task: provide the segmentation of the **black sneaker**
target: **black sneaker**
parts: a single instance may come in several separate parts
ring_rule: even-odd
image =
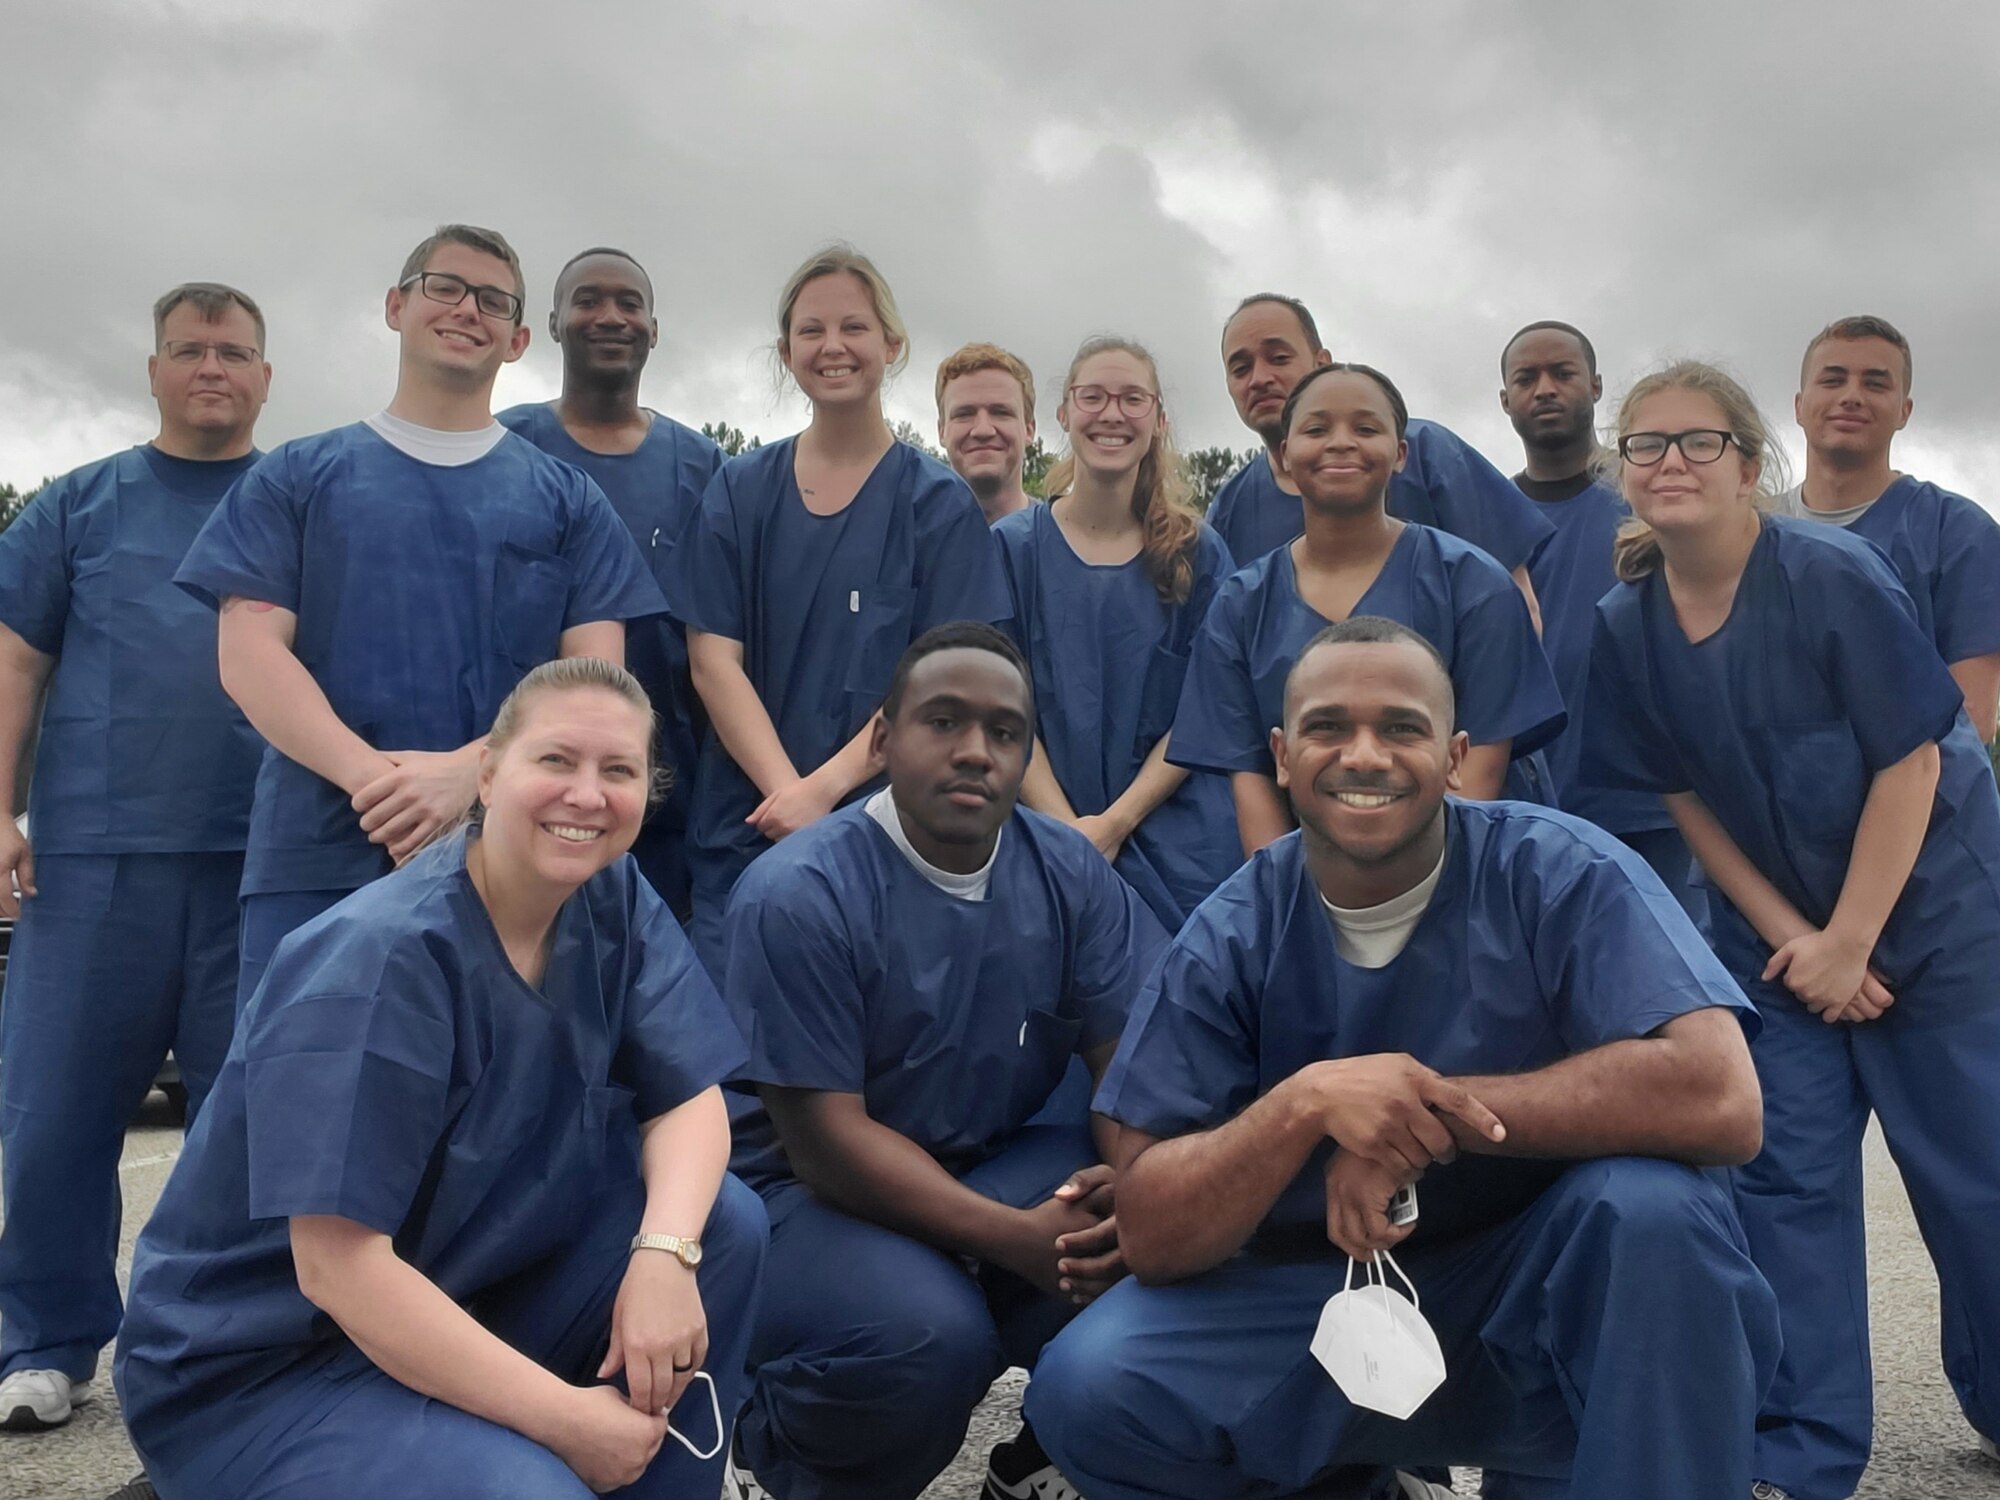
[[[1080,1491],[1056,1468],[1025,1422],[1016,1438],[998,1445],[991,1452],[982,1492],[982,1500],[1082,1500]]]
[[[157,1494],[143,1472],[109,1495],[106,1500],[158,1500]]]

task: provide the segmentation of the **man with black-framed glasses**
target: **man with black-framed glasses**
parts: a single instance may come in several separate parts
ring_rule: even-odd
[[[502,235],[472,225],[446,224],[413,250],[385,301],[385,321],[401,338],[397,385],[388,407],[364,421],[279,446],[246,477],[195,540],[176,581],[219,608],[218,645],[223,686],[269,743],[259,776],[244,869],[239,1006],[247,1004],[279,939],[407,857],[472,804],[479,748],[502,699],[531,668],[557,656],[592,655],[623,664],[625,624],[665,608],[631,537],[595,482],[494,421],[490,398],[499,369],[527,347],[521,262]]]
[[[88,1396],[99,1351],[117,1331],[121,1311],[113,1260],[119,1217],[116,1175],[124,1129],[171,1049],[195,1114],[227,1051],[235,1010],[237,899],[259,742],[217,680],[214,618],[172,586],[173,569],[226,490],[257,460],[252,434],[270,383],[263,314],[246,294],[216,282],[178,285],[154,304],[155,350],[147,365],[160,423],[155,439],[51,481],[0,538],[0,786],[13,792],[21,749],[47,687],[26,835],[0,816],[0,916],[17,917],[0,1025],[0,1151],[5,1163],[4,1228],[0,1228],[0,1428],[29,1432],[61,1425]]]

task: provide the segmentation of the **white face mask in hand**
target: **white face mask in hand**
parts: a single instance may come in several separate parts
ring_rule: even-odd
[[[726,1439],[726,1434],[714,1381],[706,1371],[697,1371],[692,1376],[688,1387],[683,1389],[683,1400],[694,1381],[706,1382],[713,1415],[716,1437],[714,1444],[707,1452],[701,1451],[669,1422],[667,1432],[698,1460],[707,1461],[719,1454]]]
[[[1310,1347],[1351,1403],[1401,1420],[1409,1418],[1447,1378],[1440,1342],[1417,1306],[1415,1288],[1390,1256],[1378,1250],[1359,1290],[1352,1286],[1354,1262],[1350,1259],[1345,1288],[1326,1303]],[[1384,1261],[1411,1290],[1408,1298],[1387,1287]]]

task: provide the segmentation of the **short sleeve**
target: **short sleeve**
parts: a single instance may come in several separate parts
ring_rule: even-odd
[[[1510,571],[1525,565],[1554,532],[1550,522],[1507,476],[1455,433],[1435,423],[1423,422],[1412,427],[1410,462],[1391,482],[1390,508],[1393,513],[1433,525],[1483,549]],[[1405,506],[1398,506],[1398,490],[1404,490]],[[1407,494],[1411,488],[1421,488],[1421,496]],[[1428,510],[1428,514],[1411,514],[1414,509]]]
[[[214,608],[228,596],[242,596],[296,612],[300,606],[306,498],[298,492],[288,445],[264,457],[233,486],[203,526],[175,576],[176,584]]]
[[[1255,986],[1240,964],[1241,947],[1230,942],[1227,926],[1248,915],[1248,903],[1231,892],[1203,904],[1169,945],[1141,990],[1092,1106],[1095,1111],[1155,1137],[1172,1137],[1214,1126],[1233,1117],[1256,1098],[1260,1080]]]
[[[2000,651],[2000,522],[1974,504],[1959,497],[1948,497],[1939,528],[1937,567],[1932,600],[1938,649],[1946,663],[1952,664]]]
[[[1641,858],[1605,835],[1594,844],[1551,824],[1534,841],[1546,847],[1560,840],[1570,849],[1554,872],[1555,859],[1540,860],[1537,874],[1514,879],[1514,888],[1537,903],[1529,925],[1535,965],[1544,993],[1552,997],[1556,1026],[1569,1053],[1646,1035],[1681,1015],[1719,1006],[1735,1013],[1753,1038],[1760,1024],[1752,1006],[1675,899]]]
[[[1259,708],[1250,664],[1245,594],[1233,586],[1219,593],[1195,637],[1168,748],[1169,762],[1189,769],[1224,774],[1247,770],[1271,775],[1274,767],[1269,747],[1269,725]]]
[[[1882,555],[1860,540],[1834,539],[1846,545],[1808,547],[1793,570],[1791,593],[1806,640],[1821,643],[1823,667],[1850,723],[1871,776],[1897,763],[1924,744],[1940,740],[1951,730],[1963,705],[1963,694],[1934,644],[1919,625],[1913,603]]]
[[[743,642],[747,632],[743,574],[735,522],[734,486],[738,474],[745,472],[742,459],[721,466],[709,482],[699,504],[689,511],[681,538],[674,548],[667,589],[669,611],[689,628]]]
[[[308,978],[303,951],[294,940],[281,948],[245,1021],[245,1097],[250,1217],[258,1220],[334,1214],[393,1237],[407,1218],[444,1130],[454,1048],[448,980],[432,963],[393,952],[370,992],[292,992],[293,981]]]
[[[1013,617],[1013,609],[1001,562],[1000,548],[969,489],[954,474],[949,481],[949,492],[931,495],[927,511],[927,535],[919,537],[913,636],[945,623],[962,619],[1002,625]]]
[[[1638,630],[1639,599],[1635,596],[1600,603],[1595,620],[1585,696],[1578,710],[1584,730],[1580,760],[1585,785],[1666,795],[1690,790],[1692,782],[1667,728],[1646,702],[1636,661],[1626,655],[1607,611],[1616,607],[1629,630]]]
[[[1167,941],[1167,934],[1127,882],[1092,849],[1089,862],[1078,865],[1082,896],[1076,916],[1077,938],[1070,971],[1071,992],[1084,1021],[1077,1048],[1086,1052],[1120,1038],[1142,986]]]
[[[780,891],[754,865],[733,891],[725,919],[726,973],[724,989],[749,1047],[746,1081],[806,1089],[861,1093],[866,1081],[866,1011],[852,949],[835,895],[808,872],[796,872],[797,877]]]
[[[1457,702],[1457,722],[1475,746],[1510,740],[1512,756],[1527,755],[1558,736],[1568,719],[1555,678],[1524,598],[1509,576],[1486,566],[1492,577],[1458,612],[1451,675]]]
[[[571,471],[579,482],[571,497],[570,518],[562,544],[570,584],[562,626],[566,630],[580,624],[606,620],[631,621],[664,613],[667,606],[631,534],[597,484],[579,471]]]
[[[66,476],[46,486],[0,534],[0,620],[35,650],[47,656],[60,655],[70,605],[71,563],[66,533],[68,507],[75,488]]]
[[[666,905],[631,866],[630,962],[623,1028],[613,1066],[613,1080],[633,1090],[639,1119],[652,1119],[733,1076],[748,1059],[742,1035],[681,928]]]
[[[1188,599],[1183,608],[1197,628],[1205,618],[1220,586],[1236,569],[1237,565],[1226,542],[1217,530],[1204,524],[1198,534],[1194,562],[1194,574]]]

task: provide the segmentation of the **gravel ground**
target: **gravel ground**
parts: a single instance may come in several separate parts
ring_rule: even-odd
[[[1937,1292],[1906,1198],[1878,1137],[1871,1137],[1868,1154],[1872,1284],[1878,1413],[1876,1457],[1859,1493],[1863,1500],[2000,1500],[2000,1468],[1980,1456],[1938,1367],[1936,1348]],[[99,1381],[96,1399],[63,1431],[31,1437],[0,1433],[0,1500],[101,1500],[136,1471],[136,1462],[124,1437],[107,1379]],[[121,1272],[129,1262],[131,1239],[159,1192],[179,1147],[179,1133],[167,1123],[156,1097],[127,1138],[122,1176],[127,1205]],[[1021,1377],[1004,1378],[974,1416],[968,1442],[957,1463],[929,1489],[926,1500],[977,1500],[987,1448],[1012,1435],[1017,1421]],[[1475,1492],[1468,1478],[1459,1488]]]

